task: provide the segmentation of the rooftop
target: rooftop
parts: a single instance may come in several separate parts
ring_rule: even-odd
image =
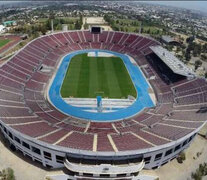
[[[170,42],[175,41],[175,39],[169,36],[163,35],[162,38],[164,41],[169,43]]]
[[[169,66],[169,67],[174,73],[189,77],[194,77],[195,75],[192,69],[188,68],[187,66],[171,53],[166,49],[165,49],[162,47],[158,45],[159,46],[150,46],[150,48],[163,62]]]

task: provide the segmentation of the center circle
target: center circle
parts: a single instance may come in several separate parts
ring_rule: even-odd
[[[128,118],[140,113],[143,109],[153,107],[154,103],[149,94],[149,89],[152,89],[142,73],[138,65],[134,63],[130,60],[132,58],[127,55],[107,50],[101,50],[97,49],[89,50],[81,50],[70,53],[63,57],[59,64],[58,68],[56,73],[51,80],[49,89],[48,90],[48,99],[55,108],[67,115],[81,119],[93,121],[99,121],[103,122],[120,120]],[[67,103],[61,95],[61,89],[65,76],[70,64],[72,58],[78,55],[85,53],[96,53],[94,54],[102,53],[106,53],[111,54],[117,57],[121,58],[127,70],[137,92],[137,96],[133,103],[129,107],[117,109],[113,111],[102,111],[104,112],[88,110],[87,111],[83,108],[71,105],[72,104]]]

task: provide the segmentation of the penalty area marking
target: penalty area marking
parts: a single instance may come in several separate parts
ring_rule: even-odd
[[[88,52],[87,55],[89,57],[118,57],[113,54],[105,52],[91,51],[92,52]]]
[[[93,93],[97,96],[104,95],[104,92],[102,91],[98,92]]]

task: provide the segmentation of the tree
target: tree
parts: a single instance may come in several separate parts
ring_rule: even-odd
[[[202,180],[202,177],[207,175],[207,163],[202,163],[204,164],[200,164],[198,170],[197,168],[196,172],[191,174],[192,179],[198,180]]]
[[[50,20],[48,19],[45,24],[45,26],[47,30],[51,30],[51,27]]]
[[[200,60],[196,60],[195,63],[195,70],[199,69],[197,68],[199,67],[203,64],[202,63]]]
[[[139,33],[139,29],[137,27],[134,31],[134,32]]]
[[[143,27],[141,27],[140,33],[143,33]]]
[[[205,77],[207,80],[207,72],[205,72]]]
[[[39,28],[40,32],[44,35],[46,34],[47,30],[45,25],[41,25]]]
[[[85,23],[84,25],[84,29],[88,29],[89,28],[88,24]]]
[[[198,180],[202,180],[202,176],[199,171],[196,171],[196,173],[192,173],[191,175],[192,179]]]
[[[188,43],[192,43],[194,40],[195,39],[194,36],[189,36],[191,37],[186,38],[186,42]]]
[[[150,32],[150,28],[147,28],[149,29],[145,32],[148,34],[150,34],[151,30]]]
[[[195,42],[193,48],[192,46],[193,51],[193,55],[196,57],[196,56],[200,55],[201,51],[201,47],[202,48],[200,44],[197,44]]]
[[[74,29],[72,24],[71,24],[67,27],[69,27],[69,30],[73,30]]]
[[[45,180],[54,180],[50,177],[46,177]]]
[[[80,29],[81,27],[81,26],[78,20],[75,22],[75,29]]]
[[[173,47],[173,45],[167,45],[167,47],[166,48],[170,51],[172,51]]]
[[[186,61],[189,61],[191,58],[190,51],[187,49],[185,53],[185,57]]]
[[[57,30],[61,30],[62,26],[62,24],[56,24],[58,25],[54,28]]]
[[[185,153],[183,152],[181,152],[177,158],[178,163],[183,163],[183,162],[186,158]]]
[[[203,61],[207,61],[207,56],[203,54],[202,53],[201,58]]]
[[[9,168],[5,169],[4,169],[0,172],[0,176],[1,180],[15,180],[14,172],[13,169]]]
[[[121,25],[120,29],[123,33],[124,31],[124,27],[122,26]]]
[[[202,47],[202,51],[203,53],[207,53],[207,43],[205,43]]]
[[[81,13],[80,18],[80,28],[82,26],[83,22],[83,17]]]

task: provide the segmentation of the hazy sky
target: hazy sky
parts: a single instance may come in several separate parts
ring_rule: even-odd
[[[178,7],[190,9],[199,10],[203,12],[206,12],[207,14],[207,1],[148,1],[151,3],[155,4],[168,5]],[[147,2],[146,0],[145,2]]]
[[[199,10],[207,13],[207,1],[203,0],[204,1],[195,1],[197,0],[189,1],[178,1],[180,0],[172,1],[162,1],[156,0],[152,1],[148,0],[143,1],[146,2],[147,2],[155,4],[168,5],[172,6],[185,8],[190,9]],[[12,3],[12,1],[2,1],[0,0],[0,4],[11,3]],[[16,1],[15,1],[14,2],[18,2]]]

